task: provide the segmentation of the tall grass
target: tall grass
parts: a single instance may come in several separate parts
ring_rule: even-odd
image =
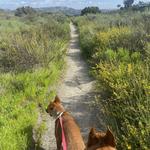
[[[9,32],[0,31],[2,36],[0,38],[0,71],[1,69],[0,78],[0,114],[1,112],[0,121],[0,149],[5,150],[19,150],[30,149],[34,148],[33,137],[33,129],[37,121],[38,113],[38,105],[40,104],[44,108],[52,97],[52,92],[49,91],[50,87],[56,85],[60,77],[65,65],[64,59],[67,48],[69,36],[69,26],[67,21],[61,22],[57,21],[57,19],[53,17],[45,17],[43,16],[41,23],[35,24],[41,20],[36,20],[31,22],[17,18],[16,22],[20,22],[17,24],[24,24],[28,27],[23,28],[18,25],[12,26],[12,28],[7,26],[2,28],[10,29]],[[11,24],[15,22],[10,20]],[[51,18],[51,20],[46,19]],[[13,30],[15,26],[15,30]]]
[[[90,15],[83,17],[76,18],[74,22],[78,25],[80,36],[80,45],[84,54],[90,63],[93,76],[97,79],[97,90],[99,91],[99,95],[96,101],[97,105],[102,106],[106,122],[106,123],[112,127],[116,135],[117,139],[117,148],[120,149],[136,150],[134,149],[146,150],[150,150],[150,145],[149,141],[150,137],[150,108],[149,110],[150,102],[150,76],[149,78],[150,71],[149,60],[150,56],[149,54],[150,48],[149,50],[150,21],[146,18],[149,18],[149,12],[145,12],[141,13],[137,12],[122,12],[118,13],[114,13],[97,15]]]

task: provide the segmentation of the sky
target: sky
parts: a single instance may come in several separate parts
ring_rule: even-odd
[[[117,4],[123,4],[123,0],[0,0],[0,8],[5,9],[16,9],[18,7],[25,6],[29,6],[37,8],[42,7],[47,7],[62,6],[73,7],[71,8],[81,9],[87,6],[97,6],[101,9],[112,9],[116,8]],[[145,2],[150,2],[150,0],[141,0]],[[135,2],[137,2],[140,0],[135,0]]]

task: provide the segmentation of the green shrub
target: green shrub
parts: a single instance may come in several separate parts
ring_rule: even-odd
[[[35,18],[32,22],[25,20],[20,20],[18,21],[26,25],[26,27],[22,28],[16,25],[16,30],[13,32],[14,26],[10,27],[3,25],[4,31],[0,30],[0,73],[0,115],[0,149],[5,150],[15,150],[36,149],[35,145],[33,138],[33,129],[36,124],[39,112],[38,108],[39,104],[44,109],[52,98],[56,90],[50,87],[56,86],[56,85],[60,77],[65,65],[64,58],[66,54],[69,36],[69,25],[65,20],[63,23],[59,23],[57,20],[53,19],[49,22],[48,17],[43,16],[43,20],[42,21]],[[41,130],[40,127],[37,134],[41,134]],[[4,32],[8,30],[8,28],[10,32]],[[38,146],[41,143],[37,143]]]
[[[19,33],[11,34],[7,37],[1,39],[0,44],[1,42],[0,47],[3,51],[3,52],[0,56],[0,60],[2,69],[5,71],[25,71],[31,69],[36,66],[44,66],[44,67],[48,66],[50,61],[64,54],[64,49],[66,46],[65,44],[67,43],[68,37],[67,33],[68,29],[66,25],[63,26],[63,27],[59,24],[55,22],[53,22],[54,23],[53,25],[45,24],[38,27],[38,26],[34,28],[27,30],[20,31]]]
[[[89,58],[92,54],[93,52],[92,51],[94,47],[94,44],[93,39],[94,35],[92,31],[90,32],[89,33],[90,29],[91,28],[86,28],[88,29],[83,29],[83,31],[80,35],[80,45],[83,51],[83,53],[85,56],[85,57]]]
[[[103,96],[100,102],[103,106],[105,110],[105,116],[107,113],[107,121],[113,128],[116,131],[118,143],[118,147],[119,149],[124,147],[126,149],[137,149],[149,149],[149,142],[150,134],[149,136],[150,128],[150,118],[149,120],[150,110],[148,104],[149,104],[150,90],[150,86],[149,69],[147,65],[146,66],[137,64],[128,64],[123,62],[117,64],[109,63],[107,61],[97,65],[97,70],[95,74],[98,81],[98,86],[101,90]]]
[[[117,141],[117,149],[124,149],[133,150],[137,149],[144,150],[150,150],[150,145],[149,141],[150,137],[150,111],[149,107],[150,103],[150,72],[149,67],[150,61],[149,26],[149,12],[139,12],[134,13],[129,11],[125,12],[121,12],[119,13],[113,13],[97,15],[89,15],[84,17],[80,17],[75,20],[78,26],[80,35],[80,41],[82,50],[84,55],[88,55],[87,59],[90,63],[93,76],[96,78],[97,84],[97,89],[99,92],[99,96],[95,101],[103,112],[105,117],[106,123],[111,126],[116,135]]]
[[[147,37],[143,37],[142,33],[129,29],[131,28],[126,27],[122,27],[116,28],[118,27],[114,27],[107,30],[108,31],[100,32],[94,37],[95,49],[102,50],[104,50],[108,48],[115,50],[119,49],[117,48],[122,48],[130,50],[132,52],[138,51],[144,54],[145,52],[146,42],[145,38]]]
[[[100,51],[102,50],[97,50],[97,52],[95,52],[95,53],[92,57],[92,62],[97,63],[101,62],[106,61],[110,63],[118,64],[119,62],[128,63],[134,62],[135,63],[140,63],[141,61],[141,59],[142,57],[140,52],[136,52],[130,53],[130,51],[122,48],[119,48],[119,49],[115,51],[111,49],[104,50]]]
[[[3,90],[1,91],[0,104],[0,110],[1,114],[0,121],[0,134],[1,138],[0,143],[0,149],[12,150],[29,149],[32,145],[33,139],[33,127],[35,126],[37,119],[38,109],[38,105],[39,103],[43,105],[43,107],[47,105],[48,101],[52,98],[51,95],[50,91],[48,91],[49,86],[53,86],[57,81],[60,75],[62,68],[62,63],[61,61],[56,64],[51,65],[50,68],[44,69],[45,68],[38,69],[33,72],[29,72],[17,74],[7,73],[0,76],[0,86]]]

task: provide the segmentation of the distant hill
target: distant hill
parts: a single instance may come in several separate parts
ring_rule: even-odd
[[[61,12],[59,13],[64,13],[66,15],[71,16],[75,16],[80,15],[81,11],[82,10],[79,10],[67,7],[45,7],[41,8],[34,8],[38,11],[45,12],[57,13]]]
[[[9,10],[0,9],[0,19],[7,19],[13,16],[13,13]]]

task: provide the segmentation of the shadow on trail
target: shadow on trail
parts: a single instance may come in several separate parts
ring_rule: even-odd
[[[87,136],[92,126],[98,129],[99,130],[104,130],[105,128],[105,124],[104,126],[103,121],[99,121],[98,118],[100,117],[99,115],[97,112],[98,112],[98,108],[95,107],[94,104],[92,106],[91,101],[94,101],[94,97],[95,93],[91,92],[93,93],[88,93],[85,95],[83,95],[68,97],[65,103],[64,101],[63,104],[65,107],[66,111],[71,112],[72,117],[73,116],[80,127],[81,128],[81,132],[83,136],[85,141],[87,141]],[[102,116],[101,116],[102,119],[104,117]]]

